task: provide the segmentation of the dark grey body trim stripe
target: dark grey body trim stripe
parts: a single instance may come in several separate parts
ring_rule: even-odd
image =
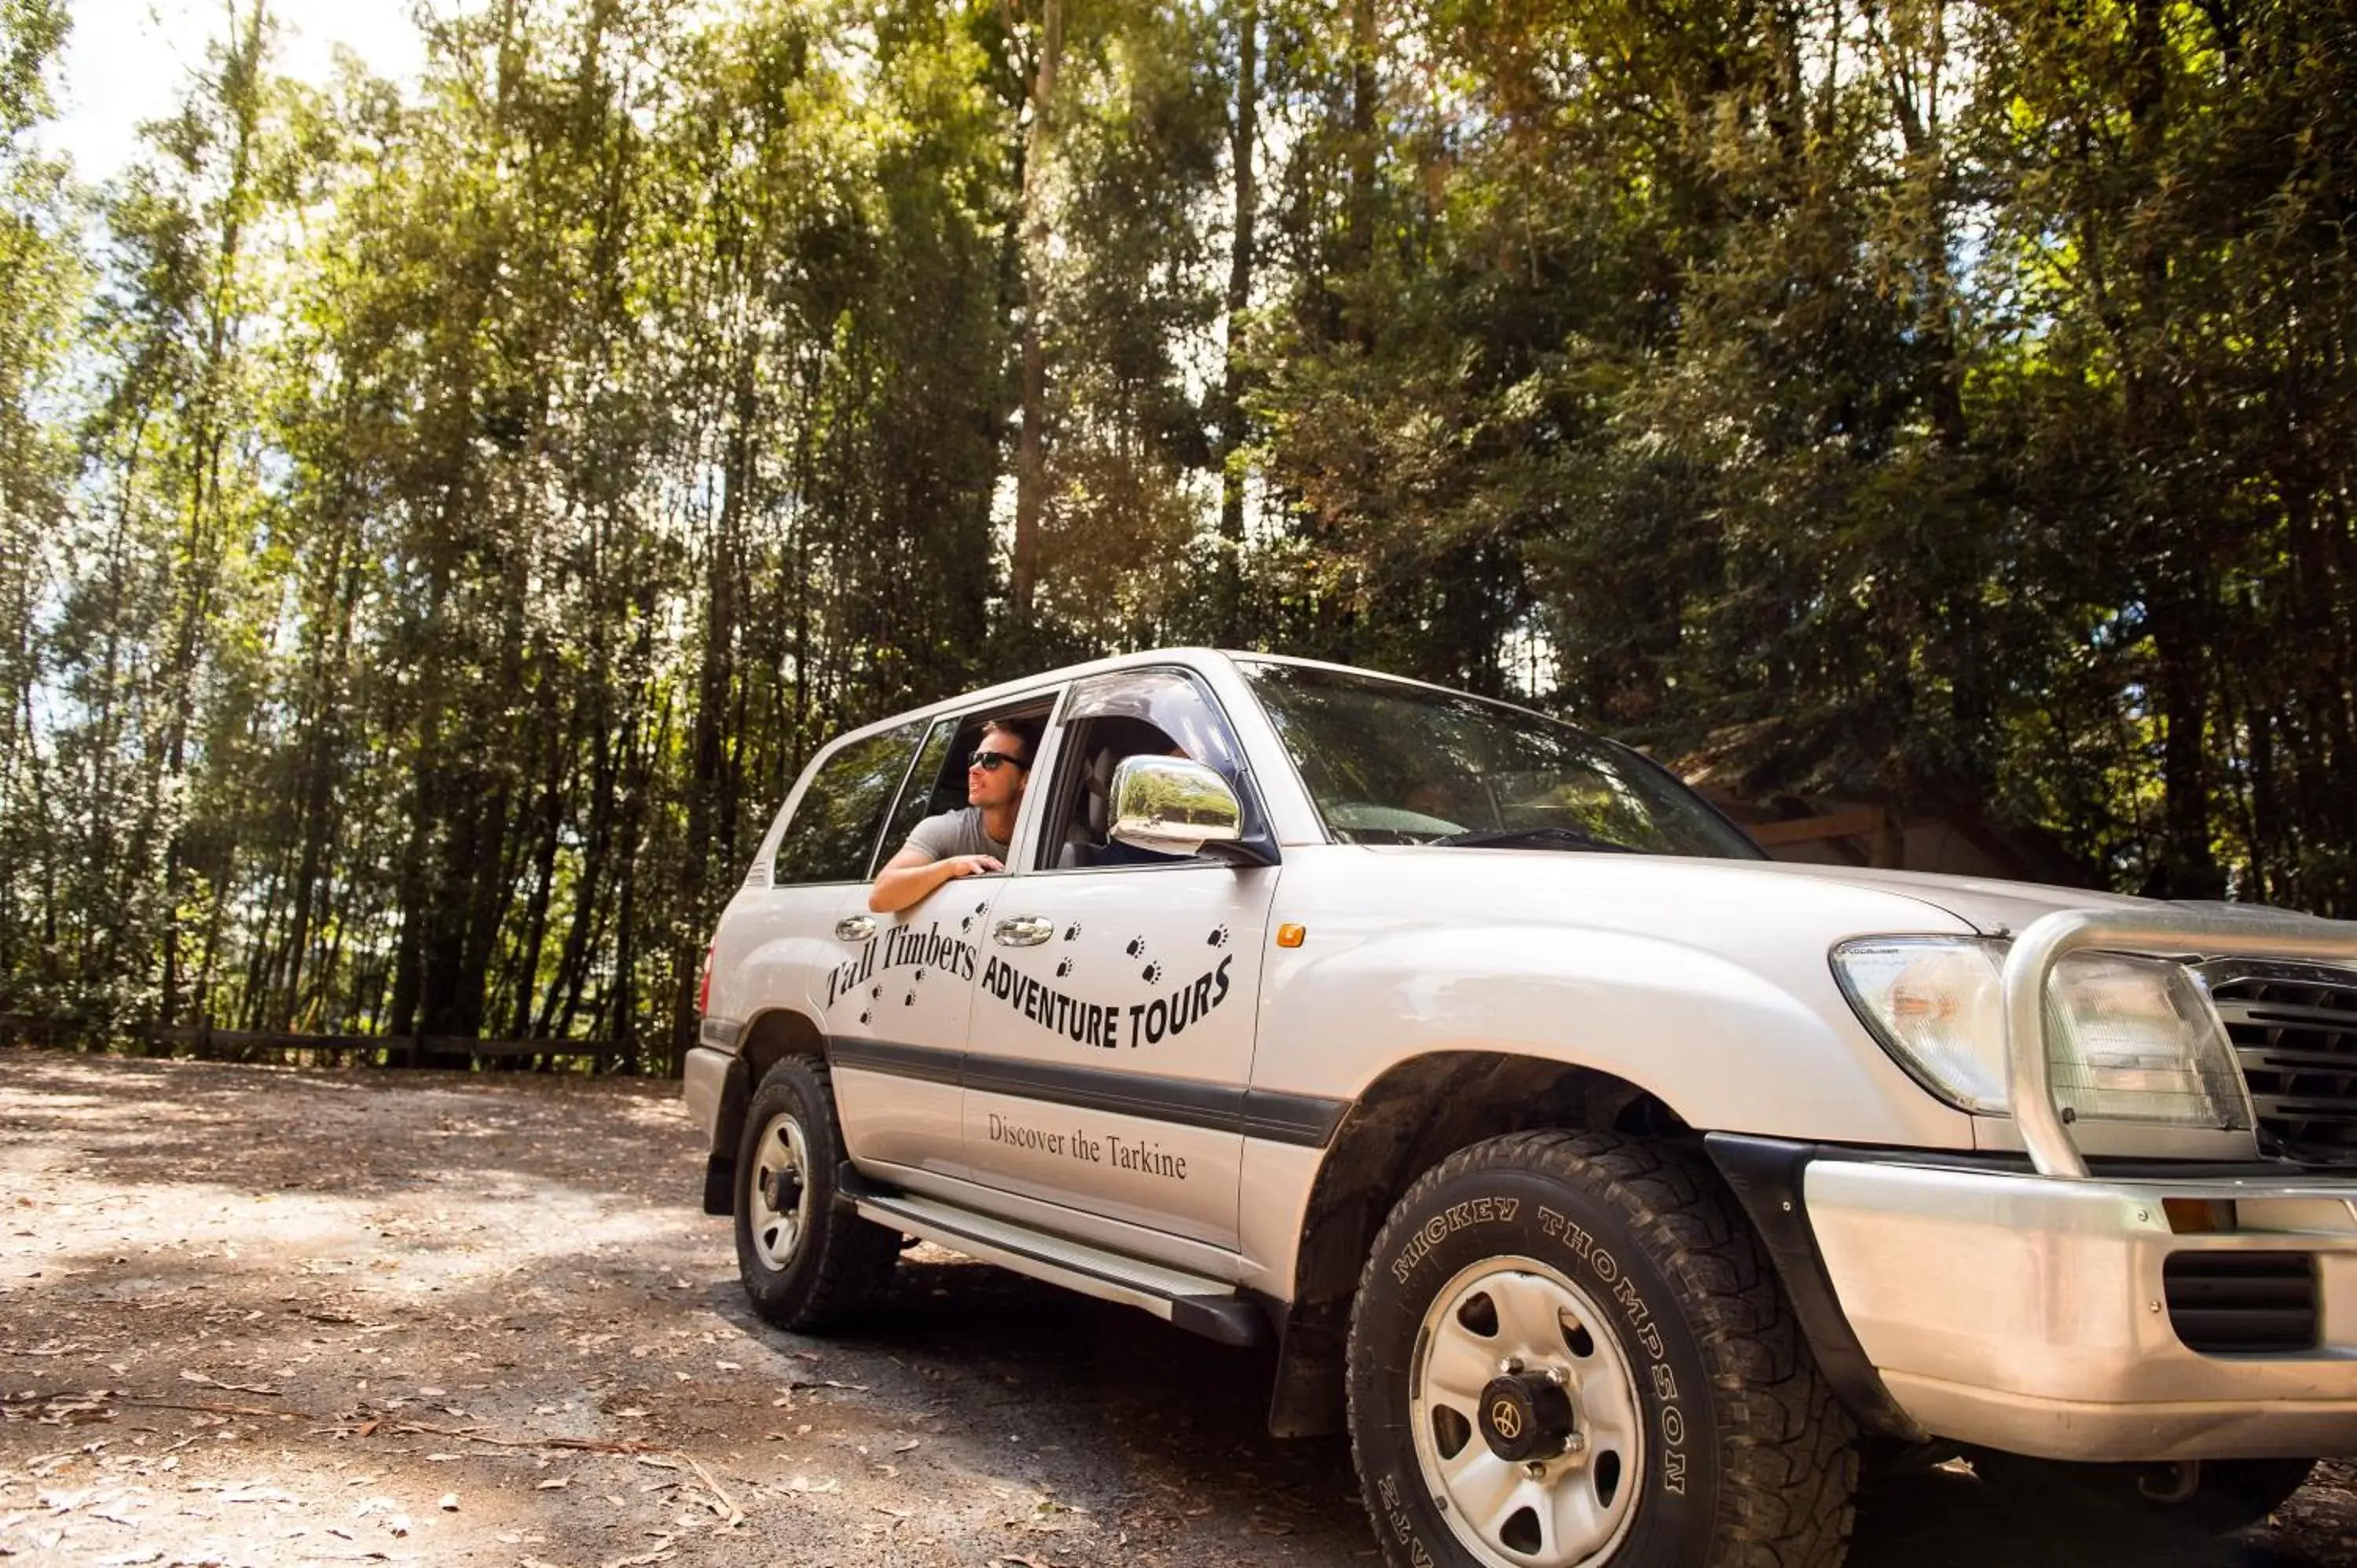
[[[963,1081],[960,1065],[963,1053],[888,1042],[830,1036],[827,1045],[828,1058],[835,1064],[909,1079],[959,1085]]]
[[[1350,1107],[1346,1101],[1207,1083],[1196,1080],[1042,1062],[1010,1060],[974,1053],[843,1036],[829,1037],[829,1058],[843,1067],[1088,1109],[1095,1109],[1302,1146],[1324,1148]]]
[[[699,1028],[699,1044],[732,1053],[737,1049],[746,1026],[739,1021],[707,1016],[702,1019]]]

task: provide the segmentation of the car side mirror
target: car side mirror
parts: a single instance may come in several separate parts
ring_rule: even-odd
[[[1234,790],[1222,776],[1205,764],[1182,757],[1145,755],[1125,757],[1116,768],[1110,785],[1111,822],[1108,835],[1114,840],[1144,851],[1177,855],[1190,855],[1240,843],[1243,837],[1242,805]]]

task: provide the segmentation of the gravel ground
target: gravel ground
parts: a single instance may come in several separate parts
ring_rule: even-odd
[[[0,1558],[54,1564],[413,1563],[606,1568],[651,1563],[1080,1565],[1369,1564],[1376,1554],[1340,1441],[1274,1442],[1261,1428],[1270,1362],[927,1247],[908,1253],[890,1300],[860,1335],[818,1342],[769,1329],[741,1306],[726,1222],[697,1212],[702,1158],[672,1086],[515,1074],[336,1073],[0,1051]],[[1967,1475],[1938,1472],[1881,1486],[1864,1509],[1852,1568],[2063,1568],[2129,1561],[2186,1568],[2338,1568],[2357,1563],[2357,1466],[2333,1465],[2268,1525],[2229,1541],[2135,1550],[2006,1509]]]

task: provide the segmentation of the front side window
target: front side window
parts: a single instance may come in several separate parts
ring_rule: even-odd
[[[1371,676],[1255,660],[1240,661],[1333,837],[1343,843],[1614,851],[1745,859],[1763,857],[1750,841],[1670,774],[1631,749],[1539,715],[1473,697]]]
[[[1120,762],[1136,755],[1178,757],[1206,763],[1245,794],[1240,749],[1223,718],[1194,681],[1180,671],[1149,669],[1115,671],[1074,684],[1063,715],[1064,738],[1049,820],[1039,850],[1042,867],[1067,869],[1190,861],[1200,857],[1164,854],[1116,843],[1110,838],[1112,779]]]
[[[773,880],[775,885],[864,881],[867,876],[884,820],[908,772],[913,753],[926,726],[920,720],[850,743],[822,763],[790,820],[775,855]]]

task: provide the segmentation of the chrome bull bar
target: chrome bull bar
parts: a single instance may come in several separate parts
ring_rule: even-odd
[[[2072,1180],[2087,1179],[2089,1169],[2054,1101],[2043,1003],[2048,980],[2057,961],[2073,952],[2092,949],[2165,956],[2259,957],[2319,961],[2357,966],[2357,922],[2327,920],[2284,911],[2228,907],[2206,912],[2066,910],[2039,918],[2015,937],[2002,970],[2001,988],[2010,1108],[2035,1169],[2045,1176]]]

